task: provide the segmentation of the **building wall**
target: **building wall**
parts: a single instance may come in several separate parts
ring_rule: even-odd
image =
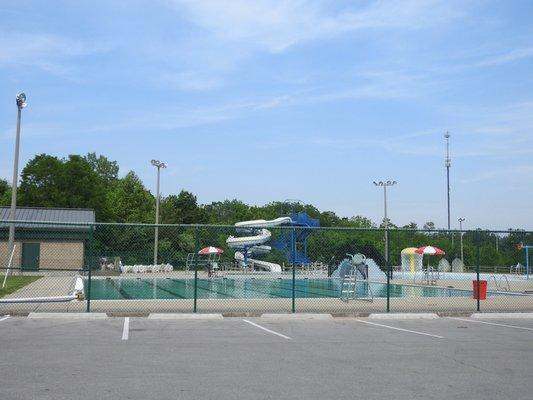
[[[0,241],[0,268],[7,268],[10,256],[8,253],[8,241]],[[22,246],[20,242],[15,242],[16,246],[12,264],[12,267],[16,268],[20,267],[21,258],[22,254]]]
[[[83,242],[41,242],[40,251],[40,268],[52,268],[79,269],[83,268],[84,258],[84,247]]]
[[[29,240],[26,242],[40,242],[39,268],[44,269],[81,269],[84,265],[84,245],[83,241],[41,241],[37,240],[33,241]],[[9,260],[8,249],[8,243],[4,241],[0,243],[0,266],[5,268]],[[22,256],[22,242],[16,242],[16,248],[12,266],[15,267],[20,267]]]

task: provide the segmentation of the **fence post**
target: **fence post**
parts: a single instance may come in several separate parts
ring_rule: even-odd
[[[88,251],[89,253],[87,259],[88,276],[87,291],[86,295],[87,297],[87,301],[86,312],[89,313],[90,311],[91,294],[92,278],[93,251],[94,241],[94,225],[90,226],[89,240],[88,247],[89,247]]]
[[[387,295],[386,308],[386,312],[390,312],[390,284],[391,270],[389,258],[389,236],[388,227],[386,227],[385,230],[386,245],[385,258],[386,263],[385,267],[387,276],[387,289],[386,291]]]
[[[198,272],[198,261],[199,241],[199,237],[198,226],[196,226],[195,229],[195,241],[194,270],[195,270],[194,275],[194,299],[193,312],[196,313],[197,311],[197,294]]]
[[[480,310],[480,257],[480,232],[479,230],[480,229],[476,230],[476,275],[477,297],[477,306],[476,306],[478,313]]]
[[[295,233],[295,229],[293,226],[291,234],[291,242],[292,264],[292,313],[296,313],[296,305],[295,301],[296,291],[296,286],[295,282],[296,276],[296,262],[295,264],[296,256],[295,258],[296,246],[295,241],[296,237]]]

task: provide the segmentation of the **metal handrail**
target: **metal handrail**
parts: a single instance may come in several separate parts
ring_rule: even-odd
[[[495,274],[492,274],[491,277],[494,281],[494,283],[496,287],[497,290],[499,287]]]
[[[357,295],[357,271],[354,267],[353,269],[351,269],[349,274],[345,275],[342,282],[341,293],[341,300],[348,302],[350,299],[355,300],[369,301],[372,302],[374,301],[374,296],[373,291],[368,278],[362,281],[366,281],[368,290],[370,296],[365,298],[359,298]],[[348,285],[348,289],[344,288]]]
[[[371,296],[369,301],[373,302],[374,300],[374,296],[372,288],[372,286],[371,286],[369,281],[367,279],[367,286]]]
[[[494,281],[497,290],[506,291],[508,292],[511,291],[510,283],[507,276],[505,274],[501,275],[498,280],[495,274],[494,274],[490,276]],[[504,286],[503,286],[502,282],[505,278],[506,283],[506,287]]]
[[[426,285],[428,285],[432,284],[441,278],[438,270],[435,270],[435,268],[431,266],[429,266],[423,271],[423,275],[422,280],[425,280]]]
[[[506,292],[507,291],[511,291],[510,283],[507,276],[504,273],[500,278],[500,282],[504,277],[507,284]]]

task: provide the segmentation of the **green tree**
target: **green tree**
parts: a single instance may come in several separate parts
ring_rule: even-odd
[[[45,154],[41,154],[36,156],[28,162],[21,172],[21,180],[19,190],[20,201],[22,205],[27,206],[54,207],[61,207],[66,205],[66,194],[63,190],[63,164],[61,160],[56,157]]]
[[[370,219],[367,218],[362,216],[356,216],[348,219],[349,224],[347,225],[351,227],[362,228],[374,228],[375,226]]]
[[[161,223],[178,224],[189,224],[205,222],[205,213],[199,206],[197,202],[197,198],[190,192],[183,190],[177,195],[171,195],[162,199],[160,212],[161,212]]]
[[[6,180],[0,179],[0,206],[5,206],[10,204],[11,191],[11,187],[10,186]]]
[[[93,170],[89,163],[82,157],[78,155],[71,155],[66,159],[62,159],[41,153],[29,161],[22,171],[19,191],[22,206],[50,207],[89,208],[94,209],[98,218],[103,221],[109,216],[106,209],[105,192],[102,180]]]
[[[100,155],[98,157],[96,153],[92,152],[87,154],[84,158],[89,164],[94,171],[102,178],[104,182],[108,184],[118,180],[119,167],[117,161],[111,161],[104,156]]]
[[[434,222],[428,221],[430,222],[426,222],[423,227],[424,230],[435,230],[435,226]]]
[[[106,219],[108,215],[104,182],[100,176],[93,170],[91,166],[84,157],[77,155],[70,155],[67,160],[63,161],[63,168],[62,175],[60,179],[60,189],[65,195],[65,206],[76,208],[90,208],[94,209],[98,218]]]
[[[208,223],[219,224],[234,224],[235,222],[260,218],[264,218],[264,214],[260,216],[259,214],[259,210],[253,209],[246,204],[238,200],[234,199],[235,200],[225,200],[221,202],[214,202],[203,207],[205,213],[205,217]]]
[[[112,222],[133,223],[153,223],[155,214],[155,201],[154,197],[144,186],[141,180],[134,172],[130,171],[124,178],[118,180],[107,194],[107,202],[109,205],[110,217]]]

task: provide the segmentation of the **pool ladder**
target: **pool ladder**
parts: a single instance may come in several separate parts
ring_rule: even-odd
[[[358,297],[356,288],[357,286],[357,269],[351,269],[349,274],[345,275],[342,282],[341,295],[341,300],[347,302],[350,300],[360,300],[373,302],[374,298],[371,286],[367,280],[362,280],[367,283],[367,287],[368,297]]]
[[[500,275],[499,281],[496,276],[497,275],[491,275],[491,276],[493,279],[497,290],[503,291],[507,291],[507,292],[511,291],[510,284],[510,283],[507,276],[505,274],[501,276]],[[506,286],[503,285],[503,280],[505,280],[506,284]]]

